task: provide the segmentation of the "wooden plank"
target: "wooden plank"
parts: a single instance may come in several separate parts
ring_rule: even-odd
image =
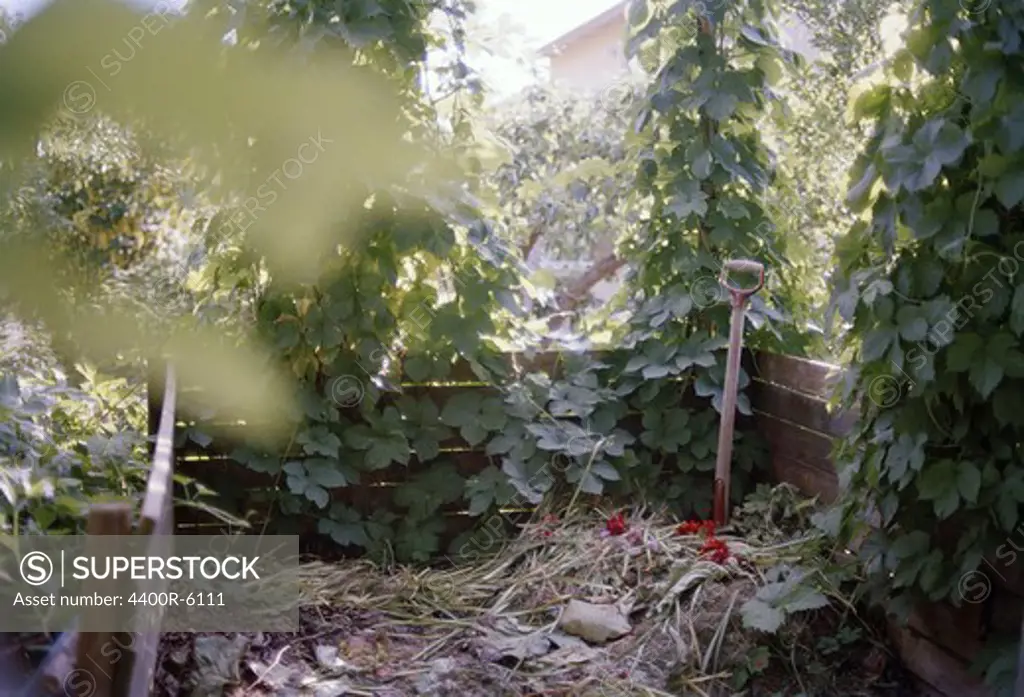
[[[912,611],[908,620],[908,626],[917,634],[928,639],[952,654],[968,662],[973,660],[982,647],[981,626],[983,607],[980,603],[964,603],[960,608],[944,603],[921,603]]]
[[[138,534],[150,536],[147,555],[165,557],[173,553],[174,520],[173,515],[174,438],[177,396],[176,375],[172,366],[168,365],[165,374],[162,405],[151,470],[140,514]],[[132,637],[132,643],[124,648],[124,662],[120,670],[126,678],[125,697],[144,697],[150,694],[158,653],[161,633],[158,626],[151,631],[139,632]],[[168,583],[165,579],[147,579],[139,588],[140,592],[160,592],[166,590]]]
[[[986,555],[979,569],[991,580],[994,586],[1006,592],[1008,602],[1015,597],[1018,601],[1024,598],[1024,564],[1016,563],[1020,557],[1024,556],[1024,546],[1024,540],[1014,533],[1007,537],[1006,542],[996,548],[993,554]]]
[[[913,697],[949,697],[945,693],[941,692],[914,675],[916,692]]]
[[[295,523],[301,537],[304,547],[310,544],[328,552],[344,551],[347,555],[357,555],[360,550],[355,547],[343,549],[329,538],[318,531],[318,518],[310,516],[294,517],[290,521]],[[224,524],[207,515],[192,509],[192,515],[178,511],[176,517],[180,525],[177,534],[216,535],[228,530]],[[453,509],[442,513],[445,520],[445,526],[441,538],[443,544],[447,544],[457,536],[487,520],[491,516],[470,516],[467,511]],[[517,520],[528,513],[509,513],[500,515],[501,519]],[[254,531],[259,532],[262,527],[262,519]]]
[[[838,496],[838,480],[834,472],[828,472],[815,465],[791,458],[772,458],[772,469],[777,481],[791,484],[804,494],[808,496],[818,496],[821,501],[826,504],[834,502]]]
[[[784,386],[794,391],[826,400],[830,395],[834,386],[842,374],[842,369],[834,365],[816,361],[766,352],[755,352],[751,358],[755,376],[769,383]]]
[[[140,514],[139,533],[143,535],[156,534],[166,535],[171,533],[174,524],[169,520],[173,495],[173,468],[175,456],[174,441],[174,432],[176,400],[176,377],[172,366],[168,366],[166,372],[161,410],[150,475],[147,481],[147,487]]]
[[[744,350],[743,367],[752,376],[759,375],[767,381],[785,385],[794,390],[821,397],[828,393],[820,388],[822,368],[835,370],[839,368],[823,363],[769,353]],[[555,379],[561,377],[567,364],[586,361],[607,363],[611,365],[626,362],[633,355],[632,351],[618,349],[582,353],[569,351],[513,352],[497,356],[492,359],[510,371],[519,373],[542,372]],[[473,373],[469,360],[465,358],[457,358],[452,364],[447,377],[430,383],[480,384],[482,380]],[[179,385],[178,394],[192,404],[192,396],[202,394],[205,390],[205,386],[190,385]],[[403,370],[401,379],[395,381],[404,386],[422,386],[421,382],[411,379]],[[354,376],[361,381],[371,379],[365,370]],[[162,379],[162,371],[158,371],[157,379]]]
[[[233,513],[238,517],[252,521],[264,521],[269,517],[278,519],[281,515],[275,507],[281,489],[268,487],[261,489],[248,489],[232,501],[213,501],[207,502],[221,510]],[[393,502],[397,486],[391,485],[381,486],[361,486],[329,490],[330,502],[342,504],[365,514],[370,514],[381,508],[392,509],[398,512],[405,510]],[[460,511],[468,508],[468,501],[461,498],[453,502],[440,506],[442,511]],[[200,512],[200,516],[186,516],[182,518],[201,518],[205,516],[213,520],[215,516],[202,513],[202,509],[194,509]]]
[[[230,433],[223,434],[219,437],[214,435],[214,440],[204,447],[189,439],[184,441],[179,433],[176,451],[179,461],[186,459],[205,458],[213,460],[228,458],[245,444],[244,435],[247,431],[245,427],[237,427]],[[440,441],[437,447],[443,452],[473,452],[484,453],[487,442],[471,445],[458,434],[458,429],[451,429],[451,436]],[[275,449],[260,449],[258,452],[273,453],[285,460],[305,459],[308,455],[302,445],[293,442],[286,452],[285,447],[289,443],[280,443],[280,447]],[[251,449],[256,450],[255,446]]]
[[[403,396],[419,399],[426,397],[432,400],[438,408],[443,407],[446,402],[456,395],[468,392],[476,393],[483,397],[504,397],[500,388],[490,385],[415,385],[401,388],[401,392],[382,392],[376,404],[376,409],[381,409],[396,402]],[[222,431],[245,429],[240,424],[240,419],[226,411],[221,411],[213,418],[202,418],[203,409],[196,403],[178,404],[178,422],[200,425]],[[342,418],[357,424],[365,421],[359,408],[359,403],[366,394],[359,389],[365,389],[365,383],[355,387],[351,399],[344,398],[336,399],[335,403]],[[262,424],[254,423],[249,425],[249,429],[262,429],[268,422]]]
[[[414,456],[410,460],[409,465],[394,464],[383,470],[360,472],[360,485],[337,488],[331,491],[354,489],[362,485],[405,482],[416,475],[446,462],[452,465],[462,476],[473,476],[490,465],[500,466],[500,459],[478,451],[447,451],[440,454],[438,458],[423,462]],[[177,471],[212,487],[211,483],[235,482],[235,488],[264,487],[273,486],[278,480],[277,475],[255,471],[222,455],[204,460],[178,458]],[[302,455],[294,460],[312,459],[312,456]]]
[[[77,639],[77,655],[75,665],[78,670],[88,671],[92,678],[87,684],[95,697],[124,697],[125,682],[120,677],[121,666],[118,654],[105,650],[112,644],[127,645],[127,640],[123,632],[104,631],[100,632],[79,632]],[[104,544],[101,538],[107,535],[131,535],[132,507],[126,503],[96,504],[90,508],[87,524],[86,556],[101,554]],[[90,579],[83,584],[81,592],[86,594],[115,595],[116,582],[109,579]],[[82,607],[80,628],[99,622],[100,618],[118,612],[117,608],[98,606]]]
[[[806,429],[755,409],[754,423],[757,431],[769,445],[773,456],[787,456],[818,465],[823,470],[835,470],[831,457],[834,447],[834,441],[829,437]]]
[[[985,687],[980,679],[969,674],[967,667],[957,658],[926,638],[922,637],[908,627],[901,627],[895,622],[889,622],[889,636],[908,670],[945,697],[991,697],[991,692]]]
[[[988,607],[993,610],[988,618],[988,626],[984,628],[987,634],[1004,635],[1011,635],[1016,634],[1024,613],[1024,600],[1012,591],[1004,587],[991,571],[983,565],[979,569],[984,571],[992,582],[990,595],[986,601]],[[982,607],[983,603],[976,603],[977,607]]]
[[[838,476],[831,458],[833,443],[831,438],[780,419],[775,416],[758,411],[759,405],[755,403],[754,428],[767,443],[771,453],[771,465],[776,480],[792,484],[805,494],[820,497],[822,501],[828,503],[834,501],[838,493]]]
[[[855,415],[851,413],[835,414],[829,412],[825,401],[776,385],[754,380],[748,389],[753,407],[760,411],[799,425],[814,431],[833,436],[844,436],[855,423]]]
[[[507,366],[508,372],[521,374],[537,372],[545,373],[554,379],[563,377],[566,366],[587,361],[611,363],[627,361],[633,352],[622,350],[606,350],[604,351],[578,352],[564,351],[514,352],[503,354],[498,360]],[[467,380],[473,382],[480,380],[472,371],[468,360],[461,358],[454,363],[449,378],[453,380]]]
[[[1017,675],[1014,693],[1015,697],[1024,697],[1024,623],[1022,621],[1020,645],[1018,651],[1018,662]]]

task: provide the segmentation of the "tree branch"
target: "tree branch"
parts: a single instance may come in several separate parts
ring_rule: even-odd
[[[619,258],[616,254],[612,253],[598,260],[578,279],[569,285],[558,298],[558,307],[564,311],[573,311],[586,299],[587,294],[595,285],[617,273],[626,263],[625,259]]]
[[[538,242],[544,231],[545,227],[543,224],[538,224],[533,227],[527,240],[520,248],[521,255],[524,261],[527,260],[530,254]]]

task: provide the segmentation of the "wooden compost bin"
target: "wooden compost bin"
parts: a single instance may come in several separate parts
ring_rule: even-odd
[[[791,483],[808,495],[818,495],[825,502],[834,500],[838,492],[838,478],[831,454],[835,438],[845,435],[855,423],[854,415],[830,414],[826,401],[835,381],[841,378],[841,369],[833,365],[770,354],[759,353],[748,357],[748,368],[754,383],[749,391],[757,428],[771,444],[773,472],[779,481]],[[982,571],[991,582],[991,591],[983,601],[973,604],[965,602],[959,607],[946,603],[923,604],[914,609],[906,627],[893,622],[889,626],[890,637],[906,667],[921,683],[923,694],[938,697],[989,697],[993,694],[980,679],[969,674],[968,667],[982,648],[987,633],[993,631],[1020,632],[1024,586],[1023,564],[1006,568],[982,567]]]
[[[855,421],[853,414],[831,414],[826,403],[841,369],[828,364],[761,352],[746,352],[742,362],[753,382],[747,389],[755,416],[738,420],[737,429],[756,429],[769,444],[774,478],[831,503],[838,495],[838,478],[832,456],[835,439],[847,433]],[[925,694],[937,697],[989,697],[979,678],[970,677],[966,668],[982,647],[987,630],[1019,629],[1024,585],[1023,570],[994,572],[992,590],[985,602],[955,607],[946,603],[923,605],[914,610],[907,626],[890,625],[891,637],[907,669],[921,681]],[[179,412],[177,423],[179,433],[190,424],[221,436],[207,447],[179,440],[175,455],[175,471],[195,478],[222,496],[210,503],[226,510],[269,512],[276,488],[274,477],[254,471],[231,459],[231,424],[190,420]],[[431,465],[412,459],[408,467],[398,465],[364,476],[364,484],[330,491],[332,498],[367,512],[391,499],[386,490]],[[404,377],[401,382],[403,391],[415,397],[428,394],[440,408],[454,394],[469,391],[497,394],[496,388],[480,383],[465,362],[456,364],[446,384],[419,385]],[[442,453],[465,476],[473,475],[492,463],[483,443],[472,447],[457,435],[441,444]],[[214,534],[224,523],[195,507],[176,508],[177,534]],[[444,544],[479,521],[469,516],[460,502],[443,510],[449,521]],[[514,354],[509,358],[531,368],[557,378],[563,369],[557,354],[548,353],[527,360]],[[640,433],[639,414],[629,414],[619,425],[634,434]],[[682,404],[707,403],[689,393],[681,397]],[[315,521],[311,520],[294,533],[315,533]],[[356,409],[342,411],[352,422],[361,420]],[[202,387],[190,387],[181,391],[201,391]],[[523,506],[522,515],[529,515],[529,507]]]

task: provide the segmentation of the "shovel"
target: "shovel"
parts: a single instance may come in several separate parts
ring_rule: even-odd
[[[726,262],[722,268],[719,283],[730,293],[732,313],[718,445],[713,498],[713,515],[716,526],[724,526],[728,521],[728,507],[730,498],[731,462],[738,382],[746,307],[749,298],[764,286],[764,265],[757,261],[740,259]],[[749,287],[738,287],[730,284],[728,278],[730,271],[757,274],[758,280],[756,285]]]

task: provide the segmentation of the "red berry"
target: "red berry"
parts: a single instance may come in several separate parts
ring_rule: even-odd
[[[607,520],[606,527],[609,534],[614,536],[621,535],[625,532],[627,527],[623,514],[617,513]]]

